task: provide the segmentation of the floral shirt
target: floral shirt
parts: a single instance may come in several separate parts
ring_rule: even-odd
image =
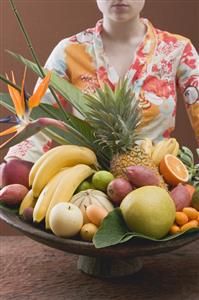
[[[199,58],[197,53],[190,40],[184,37],[154,28],[152,24],[146,19],[140,19],[145,23],[147,30],[143,40],[138,46],[132,63],[126,72],[125,77],[139,99],[143,114],[141,125],[141,131],[155,142],[164,138],[168,138],[175,127],[175,122],[177,98],[176,90],[179,88],[184,98],[185,104],[196,138],[199,144]],[[113,88],[117,84],[119,77],[115,69],[109,62],[103,47],[101,33],[103,29],[102,20],[97,22],[95,28],[88,29],[69,38],[63,39],[54,49],[48,59],[45,66],[48,69],[53,70],[80,89],[83,93],[92,93],[106,82]],[[34,161],[51,147],[51,141],[41,133],[16,146],[12,147],[7,154],[6,158],[13,156],[28,160]],[[55,104],[55,102],[49,90],[43,99],[44,102]]]

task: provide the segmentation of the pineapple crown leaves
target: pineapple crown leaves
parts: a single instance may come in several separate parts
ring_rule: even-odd
[[[136,129],[140,123],[141,117],[141,111],[139,107],[139,103],[133,94],[131,89],[127,87],[127,81],[122,81],[124,82],[119,82],[114,91],[106,84],[104,85],[103,89],[98,89],[95,95],[87,95],[85,96],[88,109],[86,113],[86,118],[94,130],[96,138],[96,142],[104,149],[109,149],[112,155],[119,153],[123,153],[127,151],[132,149],[132,146],[135,140],[138,139],[138,135]]]

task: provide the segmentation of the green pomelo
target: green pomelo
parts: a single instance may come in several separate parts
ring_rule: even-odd
[[[199,210],[199,187],[197,187],[192,197],[192,201],[191,206],[198,210]]]
[[[132,231],[137,232],[145,235],[151,237],[159,239],[164,237],[168,232],[170,228],[173,224],[175,219],[175,205],[172,199],[166,190],[156,186],[144,186],[133,191],[128,194],[122,201],[120,206],[123,217],[128,227]]]
[[[113,174],[107,171],[103,170],[99,171],[97,171],[93,176],[92,178],[92,182],[95,188],[102,191],[106,191],[108,185],[114,178]]]

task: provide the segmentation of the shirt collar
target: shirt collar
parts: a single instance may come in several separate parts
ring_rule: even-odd
[[[147,29],[145,37],[146,35],[149,39],[149,37],[154,34],[155,30],[154,26],[152,24],[149,20],[145,18],[141,18],[141,21],[146,25]],[[103,29],[103,19],[99,19],[101,20],[98,20],[94,29],[95,34],[98,36],[102,33]]]

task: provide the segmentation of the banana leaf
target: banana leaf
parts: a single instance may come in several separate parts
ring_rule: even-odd
[[[51,78],[50,85],[52,87],[56,89],[64,98],[68,100],[75,109],[79,111],[79,113],[85,117],[84,112],[85,111],[87,110],[84,98],[84,94],[78,89],[63,78],[54,73],[53,73]],[[15,58],[24,64],[39,76],[41,76],[41,74],[36,64],[18,54],[8,51],[8,53],[12,55]],[[47,72],[48,71],[43,68],[44,73],[46,74]]]
[[[19,212],[19,207],[15,206],[11,207],[12,206],[7,206],[7,205],[0,202],[0,209],[4,210],[2,211],[7,211],[13,214],[18,214]]]
[[[122,216],[120,208],[116,208],[111,212],[110,212],[106,218],[103,221],[100,227],[95,235],[93,239],[93,242],[96,248],[102,248],[124,243],[134,238],[138,238],[155,242],[165,242],[174,239],[178,238],[181,236],[191,233],[195,234],[199,234],[199,227],[190,229],[186,231],[171,235],[168,234],[168,235],[160,239],[157,239],[140,233],[134,232],[129,231],[129,230],[126,225]]]

